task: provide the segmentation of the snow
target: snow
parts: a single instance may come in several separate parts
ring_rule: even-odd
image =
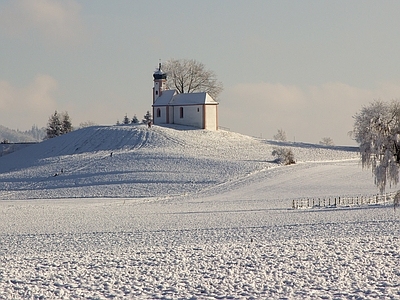
[[[303,197],[329,197],[351,195],[371,195],[377,192],[370,170],[362,170],[357,150],[352,147],[326,147],[301,143],[284,143],[245,136],[233,132],[197,130],[182,126],[166,127],[137,125],[133,126],[100,126],[85,128],[20,150],[0,158],[0,299],[20,298],[77,299],[137,298],[150,299],[201,299],[282,298],[331,299],[400,298],[400,269],[399,212],[390,205],[369,205],[356,207],[292,210],[291,200]],[[271,153],[274,147],[290,147],[298,163],[290,166],[277,166]]]

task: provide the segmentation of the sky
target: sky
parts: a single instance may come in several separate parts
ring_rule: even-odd
[[[219,125],[232,131],[252,136],[272,139],[279,129],[284,130],[289,141],[316,143],[329,136],[336,145],[356,145],[348,134],[352,130],[355,113],[376,99],[387,101],[400,98],[400,32],[400,1],[323,1],[209,0],[195,1],[173,0],[168,1],[42,0],[0,0],[0,125],[25,131],[35,125],[43,128],[54,111],[68,112],[74,126],[90,121],[100,125],[113,125],[127,115],[130,119],[136,114],[140,120],[152,104],[153,73],[159,62],[164,62],[170,59],[193,59],[202,63],[216,74],[224,89],[219,98]]]

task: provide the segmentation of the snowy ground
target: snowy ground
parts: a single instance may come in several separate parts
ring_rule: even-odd
[[[370,170],[362,170],[355,149],[348,147],[327,148],[316,145],[272,142],[223,131],[215,132],[196,130],[138,126],[115,126],[86,128],[18,151],[0,158],[0,299],[36,298],[49,299],[118,299],[133,298],[156,299],[235,299],[242,298],[321,299],[400,299],[400,213],[391,206],[371,206],[323,209],[291,210],[291,200],[295,198],[375,194],[376,190]],[[291,147],[297,161],[296,165],[280,167],[273,162],[272,149],[281,146]]]

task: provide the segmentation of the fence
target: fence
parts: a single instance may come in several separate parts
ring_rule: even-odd
[[[347,207],[355,206],[376,205],[386,205],[394,203],[394,197],[396,193],[389,193],[373,195],[365,196],[352,196],[338,197],[306,198],[296,199],[292,200],[292,208],[295,209],[321,208]]]

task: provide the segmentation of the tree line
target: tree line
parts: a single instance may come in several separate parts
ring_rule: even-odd
[[[131,119],[125,114],[124,118],[122,119],[122,123],[118,120],[117,119],[116,125],[122,125],[135,124],[139,124],[140,122],[135,113],[132,119]],[[150,112],[151,111],[147,111],[143,118],[141,122],[144,124],[149,124],[147,123],[152,122],[152,116]]]

